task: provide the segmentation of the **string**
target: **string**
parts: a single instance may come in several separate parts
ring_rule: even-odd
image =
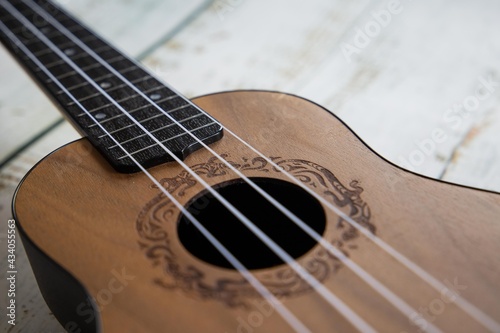
[[[139,123],[132,117],[90,78],[50,41],[44,35],[37,34],[36,27],[32,26],[29,21],[21,17],[30,28],[34,34],[38,36],[41,40],[70,65],[77,72],[88,81],[114,104],[128,117],[133,121],[173,158],[177,162],[196,179],[234,215],[242,222],[278,256],[288,265],[305,281],[318,292],[319,295],[335,308],[355,326],[360,330],[366,332],[374,332],[373,329],[315,278],[304,269],[289,255],[236,208],[210,186],[198,175],[176,156],[167,149],[158,139],[153,136]],[[84,49],[96,59],[126,83],[128,82],[113,68],[106,63],[99,59],[97,55],[84,44],[68,35],[69,32],[64,33],[77,44]],[[67,30],[57,21],[51,22],[53,26],[57,26],[60,31]],[[151,103],[153,102],[134,86],[128,84]],[[51,18],[41,14],[48,22]],[[187,130],[179,125],[182,129]],[[174,121],[176,119],[170,118]]]
[[[114,138],[111,135],[110,137],[119,147],[137,166],[171,201],[209,241],[261,295],[267,301],[272,305],[295,331],[306,333],[311,331],[278,300],[252,273],[217,240],[191,213],[174,198],[172,194],[165,189],[130,153]],[[0,29],[4,31],[9,38],[40,68],[67,94],[104,132],[108,131],[79,103],[77,99],[72,96],[60,82],[39,61],[20,41],[17,37],[13,36],[6,26],[0,21]]]
[[[43,15],[46,19],[51,21],[52,25],[58,25],[58,29],[74,42],[84,49],[98,61],[111,71],[149,102],[168,117],[176,124],[228,167],[239,176],[248,184],[263,196],[288,217],[310,236],[318,242],[333,255],[341,260],[362,279],[400,311],[408,317],[417,312],[405,302],[351,260],[342,255],[341,251],[335,248],[285,207],[278,202],[264,191],[252,181],[205,144],[167,113],[152,100],[131,84],[118,72],[106,63],[86,45],[77,39],[74,38],[73,34],[58,22],[48,15]],[[389,245],[382,241],[377,237],[361,226],[349,216],[342,212],[339,208],[335,207],[299,181],[284,170],[286,175],[297,183],[303,188],[307,188],[309,193],[314,193],[316,198],[320,197],[323,203],[327,202],[327,206],[357,229],[361,231],[363,235],[367,236],[379,246],[383,243],[381,247],[385,250],[393,250],[388,254],[394,253],[396,258],[406,261],[408,267],[416,266],[416,264],[408,265],[409,260],[392,248],[388,249]],[[495,324],[488,316],[484,314],[478,309],[466,301],[461,301],[462,308],[477,320],[489,327]],[[251,146],[234,133],[221,124],[221,126],[241,142],[264,158],[279,169],[282,169],[275,162],[271,160]],[[441,288],[435,288],[438,292],[449,289],[443,284],[439,282]],[[420,269],[420,273],[425,272],[417,276],[433,277],[422,269]],[[429,331],[432,332],[435,328],[432,324],[428,323]],[[137,66],[142,68],[141,64],[136,63]],[[211,188],[207,183],[206,187],[210,190]],[[213,121],[217,121],[209,115],[208,115]],[[36,5],[39,9],[43,11],[43,9]],[[427,282],[431,279],[423,279]],[[167,150],[163,145],[163,149]],[[174,89],[171,90],[177,93]],[[183,97],[180,93],[179,96]]]
[[[363,278],[366,281],[374,288],[380,292],[384,294],[389,294],[389,298],[388,296],[383,296],[387,299],[394,305],[398,308],[403,308],[403,310],[408,317],[411,313],[415,313],[416,312],[412,309],[405,303],[396,296],[393,294],[386,288],[377,281],[372,278],[372,277],[368,275],[356,265],[354,265],[351,261],[351,263],[347,265],[353,269],[357,268],[358,269],[354,271],[359,275],[360,271],[365,273],[364,276],[368,276]],[[238,217],[247,223],[245,223],[251,230],[253,226],[253,224],[247,220],[247,222],[244,217],[238,212],[234,210],[233,209],[233,213]],[[316,234],[316,239],[321,239],[323,245],[323,247],[326,242],[328,248],[331,253],[333,248],[330,243],[328,243],[322,239],[319,235]],[[266,239],[266,235],[261,233],[261,234],[259,238],[263,239],[262,238],[263,235]],[[86,45],[82,45],[80,41],[80,46],[86,49]],[[276,252],[276,250],[280,251],[279,247],[272,250]],[[71,39],[75,39],[70,36],[68,36],[68,33],[64,33]],[[258,230],[254,229],[253,232],[260,232],[260,230]],[[283,256],[283,251],[281,251],[282,253],[281,258],[286,257],[287,256]],[[188,133],[196,139],[198,139],[192,135],[192,134],[188,132]],[[216,155],[210,148],[209,150],[215,155]],[[208,184],[204,184],[209,190]],[[87,50],[90,54],[93,51]],[[62,29],[60,28],[58,29],[62,30],[66,28],[62,27]],[[287,216],[290,216],[290,212],[288,212]],[[122,78],[122,79],[125,83],[127,81]],[[95,55],[94,54],[94,58],[98,60]],[[142,92],[135,90],[141,94]],[[227,206],[227,202],[223,203]],[[338,252],[341,252],[339,251],[335,249],[337,253]],[[148,99],[147,97],[143,95],[146,99]],[[219,159],[221,157],[217,155]],[[220,201],[222,197],[219,197]],[[304,225],[303,221],[301,225]],[[267,241],[269,241],[269,238],[267,238]],[[247,178],[245,180],[248,182]],[[383,288],[380,288],[381,285]],[[48,18],[46,17],[46,19],[50,19]],[[77,40],[77,44],[79,44],[78,42]],[[109,70],[109,66],[107,66],[108,68]],[[132,88],[136,88],[134,87],[132,86]],[[281,209],[283,210],[283,206]],[[51,24],[55,25],[54,23]],[[209,147],[204,146],[207,148]],[[228,165],[231,167],[233,166]],[[149,102],[152,103],[152,101]],[[376,287],[379,286],[379,288]],[[247,177],[242,177],[245,178]],[[296,221],[296,216],[295,219]]]
[[[220,124],[224,130],[261,157],[284,174],[292,181],[310,194],[347,222],[371,241],[421,279],[438,292],[450,292],[455,296],[454,303],[485,327],[493,332],[500,332],[500,324],[473,304],[459,294],[450,289],[443,283],[422,268],[417,264],[399,252],[397,250],[361,225],[351,217],[332,204],[301,182],[301,181],[278,165],[268,157],[256,149],[232,131],[223,124]],[[173,87],[166,82],[161,82],[167,87],[175,93],[185,99],[185,101],[190,102],[186,99]],[[150,70],[144,67],[133,58],[129,58],[134,64],[150,74]],[[253,187],[259,187],[249,179],[244,180]],[[203,112],[196,104],[191,104],[196,108]],[[216,121],[210,114],[205,115]],[[203,142],[199,142],[206,148],[209,149]],[[223,158],[219,157],[222,162],[227,162]]]
[[[159,145],[201,184],[217,199],[235,216],[242,222],[279,257],[287,264],[305,281],[318,292],[319,295],[335,308],[355,326],[362,331],[367,332],[373,332],[373,329],[314,277],[304,269],[287,253],[237,209],[216,191],[176,156],[172,153],[157,139],[153,136],[139,123],[118,105],[116,105],[133,121]],[[97,84],[93,83],[91,79],[76,66],[72,65],[70,59],[65,56],[60,50],[54,50],[58,55],[66,61],[83,77],[98,89],[101,89]],[[91,54],[100,62],[116,75],[126,82],[122,76],[106,63],[102,62],[95,53],[78,40],[73,40],[81,47]],[[50,22],[55,26],[62,31],[64,27],[56,22]],[[142,92],[135,87],[131,85],[137,92],[152,103]],[[51,42],[40,38],[48,45],[54,49]],[[107,96],[104,90],[102,95]],[[107,98],[112,102],[114,102],[111,98]],[[50,18],[44,17],[48,20]],[[170,118],[174,121],[176,119]],[[181,126],[182,129],[187,130]]]
[[[399,252],[391,246],[362,226],[356,221],[308,187],[303,184],[295,177],[242,139],[228,128],[223,126],[223,129],[264,159],[274,167],[278,169],[296,184],[320,201],[356,229],[404,266],[428,284],[437,291],[444,294],[448,292],[454,295],[454,303],[485,327],[493,332],[500,332],[500,324],[488,315],[457,293],[450,289],[444,284],[421,267]]]
[[[228,130],[229,132],[243,143],[256,152],[265,158],[273,164],[274,164],[274,162],[269,160],[269,159],[259,152],[258,152],[252,147],[247,143],[245,142],[240,138],[232,132]],[[332,206],[330,207],[334,210],[336,209],[341,212],[340,213],[339,215],[344,215],[343,217],[347,220],[353,220],[348,216],[346,215],[337,208],[333,206],[327,202],[327,206]],[[318,242],[323,243],[323,246],[325,246],[324,242],[325,243],[327,244],[328,248],[332,249],[332,245],[328,243],[323,239],[320,236],[321,241]],[[228,163],[205,145],[202,143],[204,142],[199,142],[201,143],[208,149],[222,161]],[[292,179],[292,178],[295,179],[295,178],[287,173],[286,173],[288,177]],[[361,230],[366,232],[365,233],[366,235],[367,231],[363,228],[361,226]],[[374,236],[373,234],[369,233],[367,235]],[[192,135],[192,134],[188,132],[191,135],[196,139],[198,139]],[[304,186],[303,184],[299,183],[297,184]],[[263,192],[258,192],[262,194],[266,192],[264,192],[261,190]],[[318,236],[316,233],[316,241]],[[153,104],[155,102],[149,101]],[[145,97],[145,98],[149,100],[149,98]],[[350,221],[355,223],[357,223],[354,221]],[[319,197],[319,198],[323,199],[322,202],[324,199],[320,197]],[[247,178],[243,176],[242,178]],[[373,282],[371,285],[372,285],[373,288]],[[132,88],[136,88],[134,87],[132,86]],[[377,281],[375,280],[375,282],[379,282]],[[140,91],[137,92],[141,93]],[[68,37],[72,38],[69,36],[68,36]],[[232,167],[229,165],[228,165],[228,166]],[[307,186],[306,189],[308,189]],[[309,235],[311,235],[310,232]],[[395,303],[393,302],[392,302],[393,304]]]
[[[296,263],[293,267],[315,290],[320,289],[320,294],[324,296],[328,301],[356,327],[361,331],[366,332],[374,332],[376,331],[367,324],[356,314],[339,299],[328,291],[324,286]],[[284,261],[294,260],[285,254],[281,254]],[[48,45],[53,45],[49,40],[48,44],[47,41],[39,37],[42,40]],[[36,33],[28,23],[24,22],[28,27],[29,25],[32,32]],[[43,64],[37,61],[36,64],[43,67]],[[145,169],[140,165],[140,170],[145,171]],[[21,22],[23,20],[13,13]],[[93,119],[89,112],[88,115],[96,122],[98,120]],[[271,299],[272,304],[277,302],[273,299]],[[58,80],[52,75],[50,75],[51,78]],[[119,141],[113,140],[118,145],[119,145]],[[163,189],[157,181],[155,183]],[[81,103],[76,104],[82,108]],[[134,157],[133,161],[137,164],[137,162]],[[236,269],[239,265],[235,262]],[[177,202],[176,207],[181,205]],[[27,50],[23,47],[25,54]],[[65,57],[60,54],[59,55],[64,59]],[[297,326],[294,322],[292,326]],[[92,83],[88,78],[85,79]],[[74,67],[76,71],[79,68]],[[51,46],[56,52],[57,50]],[[131,156],[131,154],[127,152],[127,154]],[[172,158],[176,156],[172,154]],[[76,102],[76,99],[71,98]],[[120,145],[123,151],[124,148]],[[65,60],[70,63],[66,58]],[[42,69],[46,72],[45,68]],[[178,162],[182,162],[179,159]],[[180,210],[184,212],[186,210]],[[302,329],[298,330],[302,332]],[[82,73],[81,75],[85,77]],[[103,126],[99,124],[100,127]]]

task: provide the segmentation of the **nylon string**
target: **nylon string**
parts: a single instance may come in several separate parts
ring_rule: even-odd
[[[203,146],[220,159],[225,164],[236,173],[276,207],[302,228],[307,234],[317,241],[331,253],[340,259],[359,276],[373,288],[379,292],[385,298],[404,313],[408,315],[416,312],[398,297],[391,292],[384,286],[380,282],[376,280],[349,259],[344,256],[339,250],[335,248],[318,234],[292,213],[264,191],[225,160],[190,132],[188,131],[180,124],[151,100],[140,91],[127,80],[106,63],[97,55],[83,43],[77,39],[75,40],[74,35],[56,21],[49,16],[45,14],[39,6],[35,4],[40,10],[36,10],[29,4],[27,5],[40,14],[42,14],[48,21],[50,20],[54,26],[59,25],[58,29],[63,32],[67,37],[71,39],[90,54],[97,60],[120,78],[133,89],[135,90],[153,105],[154,105],[176,123]],[[331,209],[350,223],[355,225],[356,229],[360,229],[363,234],[380,246],[381,240],[374,235],[370,233],[351,218],[344,213],[339,209],[328,202],[303,184],[294,177],[284,170],[282,170],[288,177],[307,190],[322,202],[326,204]],[[233,214],[241,219],[254,233],[263,233],[236,210],[223,198],[219,194],[219,198],[224,205],[229,204],[227,207]],[[273,250],[278,252],[277,254],[284,260],[286,259],[291,260],[290,265],[299,265],[279,248],[275,248],[273,242],[267,237],[268,244],[265,240],[267,236],[265,234],[260,237],[266,244],[270,245]],[[264,158],[269,162],[280,169],[274,162],[258,151],[231,131],[222,125],[224,128],[241,142]],[[309,278],[308,275],[305,275],[303,270],[300,266],[295,269],[307,282]],[[167,153],[171,153],[156,138],[152,137]],[[212,188],[200,178],[200,182],[209,190]],[[431,325],[429,332],[439,332],[439,330]],[[178,160],[178,161],[187,171],[191,171],[182,161]],[[112,102],[114,101],[103,90],[103,94]],[[382,247],[387,253],[387,246],[389,246],[382,241],[383,245],[387,245]],[[400,255],[396,257],[407,259],[400,254],[395,252]],[[92,82],[91,78],[86,78],[91,84]],[[51,47],[56,53],[57,49],[52,46]],[[136,119],[129,117],[134,123]],[[406,263],[406,267],[414,267]],[[64,59],[71,65],[69,59]],[[214,196],[219,193],[213,191]],[[72,66],[78,71],[78,67]],[[147,131],[143,127],[142,129],[147,133]],[[429,276],[431,275],[422,270],[425,273]],[[309,281],[315,283],[314,279]],[[65,58],[64,53],[62,56],[60,57]],[[101,90],[99,86],[95,88]],[[127,114],[125,110],[121,111]],[[143,125],[136,124],[140,127]],[[424,274],[416,274],[422,276]],[[215,121],[216,120],[209,116],[211,118]],[[396,251],[391,248],[394,252]]]

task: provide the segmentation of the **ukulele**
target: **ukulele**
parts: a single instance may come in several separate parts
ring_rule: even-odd
[[[39,162],[20,183],[12,203],[15,220],[43,297],[67,332],[439,332],[500,332],[500,194],[451,184],[419,176],[392,165],[367,147],[343,122],[318,105],[298,97],[276,92],[254,91],[225,92],[188,100],[87,28],[70,15],[47,0],[0,0],[0,40],[85,138],[61,147]]]

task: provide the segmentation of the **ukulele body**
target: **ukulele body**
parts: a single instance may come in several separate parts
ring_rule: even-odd
[[[143,173],[118,174],[84,138],[51,153],[29,172],[16,192],[13,210],[39,284],[48,304],[69,332],[91,331],[95,326],[103,332],[284,332],[292,329],[245,281],[236,270],[213,265],[193,255],[178,238],[177,227],[181,213]],[[402,170],[384,160],[372,151],[338,119],[319,106],[298,97],[272,92],[238,91],[201,97],[193,101],[243,139],[365,227],[374,234],[493,318],[500,319],[500,195],[432,180]],[[338,247],[355,262],[407,302],[421,315],[444,331],[463,332],[480,332],[486,329],[456,305],[452,297],[436,291],[322,204],[318,203],[325,217],[324,238]],[[297,259],[309,272],[371,325],[381,332],[419,331],[419,316],[411,321],[337,259],[316,245]],[[355,330],[353,326],[285,265],[251,270],[312,332],[347,332]],[[245,175],[254,179],[274,179],[292,183],[285,175],[226,132],[224,138],[210,146]],[[148,169],[184,206],[206,190],[174,161]],[[238,182],[240,178],[205,150],[199,149],[184,160],[212,187]]]

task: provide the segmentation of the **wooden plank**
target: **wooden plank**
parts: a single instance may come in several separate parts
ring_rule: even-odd
[[[500,161],[500,146],[498,143],[498,136],[500,132],[500,112],[498,104],[490,109],[485,116],[473,125],[463,140],[456,149],[450,159],[449,164],[444,173],[443,178],[448,181],[463,184],[494,191],[500,191],[500,175],[499,171]]]
[[[2,327],[12,333],[17,332],[63,332],[61,326],[51,314],[40,293],[22,244],[18,234],[16,245],[16,264],[18,273],[16,299],[18,305],[17,310],[16,324],[13,328],[6,324],[6,321],[2,321]],[[65,143],[72,141],[81,137],[66,121],[50,133],[26,150],[0,170],[0,225],[0,242],[4,245],[7,237],[7,220],[12,217],[11,208],[12,196],[19,182],[30,168],[42,158]],[[3,250],[0,256],[1,267],[6,267],[7,257],[7,252]],[[6,270],[1,271],[2,280],[5,278]],[[0,291],[6,296],[4,287]]]
[[[177,31],[186,19],[205,9],[212,2],[205,0],[176,0],[170,1],[148,0],[137,1],[117,0],[81,0],[77,1],[67,0],[58,0],[62,5],[73,14],[105,38],[124,51],[134,57],[139,57],[143,53]]]
[[[183,93],[192,96],[223,90],[242,89],[275,89],[302,95],[328,107],[348,123],[360,136],[385,157],[402,166],[399,156],[408,158],[422,141],[432,137],[434,128],[448,128],[449,139],[439,145],[415,170],[436,177],[443,174],[445,179],[500,191],[500,181],[495,172],[500,165],[496,136],[500,127],[497,92],[484,101],[456,130],[442,116],[455,103],[463,103],[481,84],[479,79],[498,72],[498,65],[493,60],[499,49],[499,42],[493,38],[492,31],[499,31],[495,16],[497,3],[484,0],[472,3],[457,3],[449,1],[403,2],[404,11],[392,17],[392,21],[351,63],[347,62],[340,48],[342,42],[350,42],[358,30],[372,19],[371,10],[387,9],[387,3],[363,1],[346,3],[338,1],[309,1],[308,5],[287,1],[271,2],[257,1],[220,1],[175,38],[165,44],[146,60],[146,64]],[[2,170],[2,209],[0,213],[3,222],[9,217],[9,195],[3,189],[8,188],[10,193],[30,165],[47,151],[34,146],[23,163],[23,156]],[[36,315],[32,328],[47,317],[38,294],[38,303],[29,308],[23,322],[31,315]],[[54,148],[70,139],[62,137],[57,130],[46,137]],[[23,290],[36,290],[34,282],[28,278],[22,285]],[[53,320],[47,327],[47,331],[62,331]],[[13,69],[9,77],[19,77]],[[9,136],[2,134],[2,144]]]
[[[61,116],[40,90],[22,70],[2,46],[0,49],[0,110],[3,120],[0,124],[0,130],[2,142],[0,149],[0,161],[2,161],[40,131],[46,128],[59,119]]]
[[[183,93],[191,97],[224,90],[253,89],[281,90],[301,75],[305,76],[323,60],[326,51],[335,48],[344,32],[350,28],[353,22],[370,2],[366,1],[315,0],[308,2],[297,1],[293,2],[282,0],[269,2],[261,1],[218,1],[219,5],[204,13],[186,29],[145,59],[145,63],[164,79]]]
[[[383,17],[382,11],[388,12],[390,1],[354,2],[345,3],[316,1],[306,5],[277,2],[270,4],[257,1],[241,2],[224,10],[207,12],[193,24],[146,59],[145,63],[182,92],[192,96],[223,90],[242,89],[265,89],[285,91],[306,97],[324,106],[338,115],[377,152],[394,163],[422,174],[434,177],[441,177],[456,148],[471,129],[472,124],[484,118],[487,111],[498,102],[498,88],[465,116],[455,113],[455,104],[469,103],[478,88],[485,89],[484,81],[492,80],[499,69],[496,55],[500,52],[500,42],[492,32],[498,31],[500,23],[494,14],[499,4],[486,0],[478,2],[456,4],[443,0],[422,2],[401,1],[390,16],[390,22],[380,27],[380,31],[348,61],[342,50],[343,43],[354,43],[359,30],[378,22],[374,17]],[[435,142],[433,135],[444,133],[446,139]],[[483,162],[488,164],[491,159],[485,155]]]
[[[317,101],[332,110],[351,126],[375,150],[394,163],[432,177],[441,177],[456,149],[472,129],[475,123],[484,122],[487,114],[497,113],[498,109],[491,110],[499,102],[498,75],[499,67],[496,55],[500,52],[500,42],[492,32],[500,29],[500,23],[493,13],[500,8],[497,3],[486,1],[471,3],[451,3],[447,1],[428,2],[402,2],[400,14],[392,15],[392,21],[372,38],[368,37],[368,45],[352,55],[350,64],[342,49],[342,43],[333,51],[331,57],[316,69],[315,79],[299,84],[298,93]],[[362,21],[342,42],[354,45],[359,29],[363,31],[369,22],[376,22],[371,13],[366,13]],[[480,186],[473,181],[464,181],[476,177],[474,171],[461,168],[464,177],[444,178],[448,180],[459,180],[463,184]],[[488,183],[490,189],[500,189],[500,183],[491,184],[491,176],[484,174],[482,184]],[[489,165],[493,160],[485,150],[479,164]],[[497,143],[494,136],[483,137],[492,146]],[[432,138],[435,131],[443,133],[439,139]],[[477,100],[478,88],[485,97]],[[463,159],[453,159],[452,164],[461,163]],[[378,10],[387,10],[387,5],[381,5]],[[477,161],[479,154],[469,157]],[[496,115],[492,121],[498,121]],[[498,154],[494,160],[498,162]]]
[[[138,2],[118,1],[99,2],[98,1],[60,1],[74,14],[108,38],[117,42],[118,46],[133,56],[140,56],[157,43],[175,33],[186,19],[204,8],[208,2],[203,0],[175,1],[164,2],[151,0]],[[10,57],[3,48],[0,48],[0,113],[3,117],[0,127],[1,144],[0,149],[0,162],[35,135],[60,119],[60,114]],[[70,141],[77,139],[79,135],[68,123],[64,122],[0,169],[0,221],[0,237],[2,245],[6,237],[6,222],[11,216],[11,204],[12,196],[19,182],[29,169],[48,153]],[[6,325],[6,321],[2,321],[1,329],[12,333],[19,332],[64,332],[63,328],[51,314],[40,293],[22,245],[18,239],[16,252],[18,269],[17,293],[16,298],[20,306],[17,312],[17,326],[11,327]],[[5,263],[7,254],[4,250],[0,257],[0,262]],[[2,295],[6,291],[1,287]],[[5,271],[0,275],[5,278]],[[146,22],[137,19],[143,18]]]
[[[40,248],[80,279],[100,305],[104,332],[189,332],[237,332],[236,316],[247,318],[256,308],[236,310],[229,305],[233,300],[252,303],[250,291],[239,283],[239,274],[201,263],[185,252],[185,248],[200,248],[200,241],[191,238],[191,246],[177,239],[177,208],[151,187],[151,180],[143,174],[125,176],[116,172],[101,158],[91,157],[85,143],[79,142],[70,149],[60,150],[36,168],[25,181],[16,199],[16,209],[25,231]],[[276,93],[254,92],[232,92],[199,98],[196,102],[268,156],[282,156],[276,161],[293,175],[301,178],[329,203],[341,203],[343,210],[377,231],[377,235],[441,281],[456,276],[468,286],[460,295],[493,318],[500,317],[500,289],[498,285],[500,239],[500,196],[441,184],[416,176],[404,175],[370,152],[336,119],[316,105],[299,98]],[[280,201],[287,196],[293,203],[296,213],[311,217],[324,211],[327,225],[323,237],[347,252],[352,260],[416,309],[441,295],[444,287],[433,289],[359,234],[338,226],[338,216],[324,205],[321,209],[305,198],[293,200],[297,193],[290,187],[277,196]],[[336,260],[325,259],[324,250],[315,247],[300,257],[300,263],[312,270],[315,277],[368,323],[381,332],[399,332],[414,329],[404,312],[398,313],[398,303],[391,304],[369,287],[345,266],[335,275]],[[337,312],[318,300],[318,294],[298,286],[282,276],[283,269],[275,268],[255,272],[256,276],[282,295],[283,304],[299,318],[313,332],[351,332]],[[216,151],[226,153],[231,164],[248,176],[290,180],[283,172],[275,172],[269,164],[252,161],[254,154],[233,137],[227,136],[213,146]],[[182,207],[206,189],[194,176],[185,178],[186,171],[177,162],[149,170],[156,179],[163,179]],[[481,326],[455,305],[443,303],[429,320],[445,332],[481,332]],[[230,182],[236,175],[223,169],[208,150],[199,150],[185,161],[211,185]],[[256,250],[262,244],[249,244],[230,218],[207,216],[198,210],[194,216],[211,220],[205,224],[217,239],[239,239],[228,251],[242,248]],[[254,204],[253,212],[245,211],[250,220],[264,228],[269,221],[279,228],[280,217],[269,218],[261,208],[258,194],[250,195],[235,184],[228,200]],[[289,331],[278,315],[272,315],[263,326],[253,324],[254,332],[276,332]],[[112,269],[126,268],[131,283],[119,289],[109,287]],[[309,238],[299,231],[283,230],[283,240],[296,239],[287,250],[299,250]],[[381,172],[401,180],[404,185],[394,188],[388,186]],[[171,287],[186,283],[191,287],[176,290]],[[242,259],[243,263],[251,265],[255,258]],[[306,161],[324,166],[334,175]],[[205,256],[205,260],[216,265],[212,256]],[[192,290],[192,278],[200,282]],[[102,289],[110,289],[108,296],[103,296]],[[193,238],[197,233],[196,228],[191,226]],[[198,321],[193,323],[193,315],[198,315]]]
[[[99,1],[90,0],[70,1],[63,1],[63,5],[72,13],[115,43],[126,52],[135,57],[140,56],[154,45],[177,31],[182,23],[193,14],[204,8],[210,2],[206,0],[179,0],[171,1],[151,0],[130,2],[125,0]],[[0,163],[33,137],[61,118],[60,114],[25,74],[20,74],[20,69],[15,62],[2,47],[0,51],[0,112],[4,120],[0,123],[0,133],[2,133],[2,144],[0,148]]]

